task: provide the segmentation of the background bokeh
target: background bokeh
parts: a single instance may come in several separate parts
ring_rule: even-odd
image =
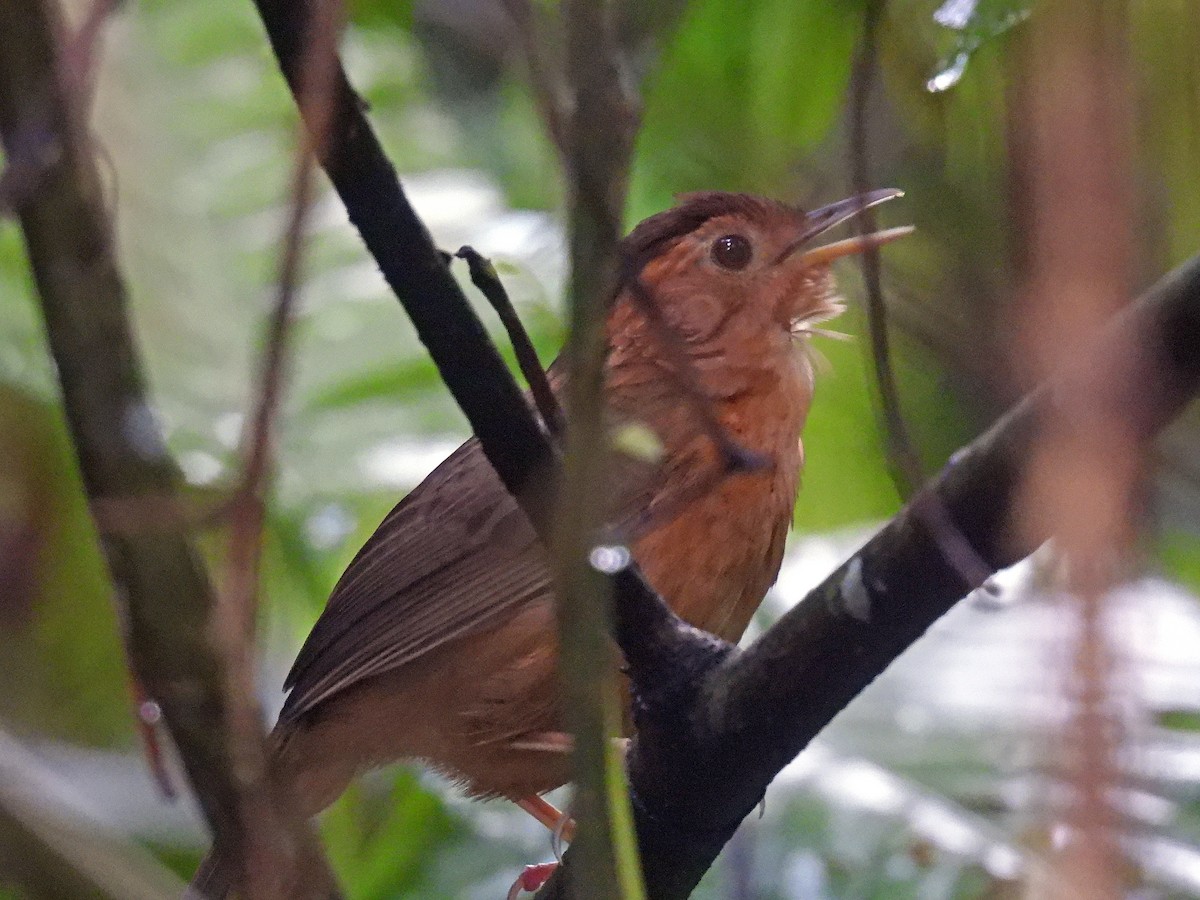
[[[1052,762],[1063,711],[1057,688],[1067,631],[1034,561],[962,604],[859,699],[773,786],[762,818],[748,822],[696,895],[704,898],[939,897],[1008,896],[1046,864],[1062,793]],[[158,416],[197,502],[220,496],[236,473],[237,443],[278,264],[295,134],[295,111],[248,2],[145,0],[120,6],[105,27],[91,123]],[[930,473],[1014,398],[1022,364],[1007,351],[1014,284],[1008,167],[1009,93],[1029,9],[1010,0],[892,0],[880,26],[879,82],[869,109],[872,182],[908,193],[880,211],[885,225],[915,223],[918,233],[884,253],[903,408]],[[65,432],[18,228],[7,220],[0,224],[0,778],[20,780],[104,833],[134,840],[181,874],[191,873],[205,835],[189,800],[162,801],[140,758],[110,592]],[[342,567],[387,510],[467,434],[466,425],[324,182],[306,254],[302,305],[267,536],[261,671],[263,703],[277,710],[283,674]],[[414,204],[443,248],[471,244],[494,260],[546,361],[561,346],[564,257],[561,177],[523,78],[500,0],[353,0],[342,51]],[[666,0],[638,5],[626,28],[646,104],[626,216],[630,225],[699,187],[756,191],[812,206],[850,194],[845,99],[864,6],[849,0]],[[1139,897],[1200,896],[1200,603],[1200,437],[1193,414],[1164,437],[1146,524],[1144,575],[1113,599],[1110,625],[1118,650],[1124,845]],[[398,767],[360,782],[323,819],[322,833],[351,898],[501,897],[522,864],[549,858],[545,832],[502,804],[467,804],[431,775]],[[1127,5],[1137,119],[1135,174],[1138,288],[1200,250],[1200,16],[1192,0],[1136,0]],[[883,458],[864,341],[830,342],[805,440],[808,459],[790,554],[763,619],[795,602],[901,505]],[[863,335],[854,263],[839,272],[852,311],[835,327]]]

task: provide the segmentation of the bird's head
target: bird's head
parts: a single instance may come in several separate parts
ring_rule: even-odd
[[[830,269],[833,260],[887,243],[911,232],[911,227],[895,228],[819,245],[819,236],[870,207],[902,195],[901,191],[885,188],[806,212],[795,206],[747,194],[708,192],[685,195],[677,206],[642,221],[625,240],[626,280],[638,277],[687,346],[695,352],[747,353],[791,346],[794,338],[804,341],[816,325],[841,312]]]

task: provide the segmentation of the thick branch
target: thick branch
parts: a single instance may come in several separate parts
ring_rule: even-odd
[[[56,39],[65,31],[57,6],[43,0],[8,0],[0,5],[0,136],[8,153],[15,153],[23,135],[42,132],[55,147],[38,179],[36,189],[19,198],[17,208],[43,310],[49,342],[62,388],[64,406],[88,497],[96,505],[113,499],[170,498],[181,480],[163,442],[148,399],[126,311],[126,292],[117,269],[99,181],[57,52]],[[277,878],[290,873],[293,861],[321,858],[302,821],[288,820],[269,784],[232,765],[228,729],[231,698],[223,692],[223,666],[206,639],[213,597],[207,574],[192,545],[177,532],[149,530],[102,534],[103,546],[127,626],[131,661],[144,688],[159,704],[216,841],[240,867],[247,840],[258,834]],[[250,753],[266,771],[262,731]],[[318,886],[322,879],[307,873],[304,883]]]

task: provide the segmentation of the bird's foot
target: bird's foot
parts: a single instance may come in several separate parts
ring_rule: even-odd
[[[521,874],[514,882],[507,895],[506,900],[516,900],[522,892],[534,893],[548,880],[559,864],[557,861],[539,864],[529,865],[525,867]]]

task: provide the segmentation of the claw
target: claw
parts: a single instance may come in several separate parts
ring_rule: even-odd
[[[541,864],[527,865],[509,889],[506,900],[516,900],[522,892],[535,893],[549,878],[558,866],[558,862],[550,862]]]
[[[551,848],[556,860],[560,863],[562,862],[564,839],[568,842],[572,839],[575,825],[573,818],[564,811],[561,815],[552,832],[551,839]]]

